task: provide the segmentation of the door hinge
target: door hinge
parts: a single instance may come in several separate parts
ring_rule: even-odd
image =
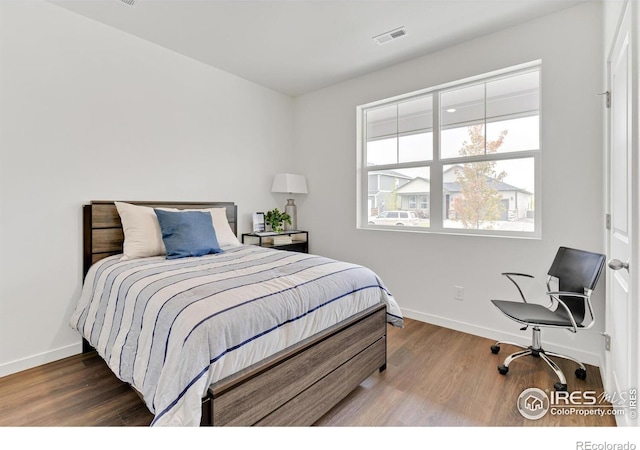
[[[611,98],[610,91],[606,91],[597,95],[605,95],[606,107],[609,108],[610,108],[611,104]]]
[[[606,221],[606,228],[607,230],[611,230],[611,214],[606,214],[605,223]]]
[[[611,350],[611,336],[608,334],[604,332],[599,333],[604,337],[604,344],[606,352]]]

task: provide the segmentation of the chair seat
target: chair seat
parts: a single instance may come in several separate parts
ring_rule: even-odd
[[[509,301],[499,300],[491,300],[492,303],[506,315],[512,319],[517,321],[534,325],[549,326],[572,327],[572,324],[566,315],[560,312],[552,311],[542,305],[529,303]]]

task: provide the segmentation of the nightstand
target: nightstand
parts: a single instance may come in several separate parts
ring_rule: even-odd
[[[246,233],[242,234],[242,243],[245,244],[257,245],[270,248],[297,252],[308,253],[308,231],[298,230],[296,231],[287,231],[280,233]]]

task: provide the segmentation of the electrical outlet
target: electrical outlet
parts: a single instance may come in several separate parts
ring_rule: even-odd
[[[455,291],[454,295],[454,299],[456,300],[463,301],[464,299],[464,288],[460,286],[454,286],[454,291]]]

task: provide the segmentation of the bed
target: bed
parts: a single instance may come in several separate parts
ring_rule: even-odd
[[[384,371],[386,367],[386,324],[402,326],[402,317],[398,305],[377,276],[367,268],[318,256],[239,244],[222,245],[219,253],[169,259],[169,245],[165,255],[126,259],[122,257],[125,234],[119,201],[93,201],[83,207],[84,284],[82,296],[70,321],[83,337],[85,351],[96,350],[118,377],[135,389],[155,416],[152,425],[304,426],[313,424],[376,370]],[[123,202],[130,207],[164,209],[170,211],[217,211],[222,213],[228,233],[237,234],[237,206],[229,202]],[[213,212],[215,233],[221,237]]]

